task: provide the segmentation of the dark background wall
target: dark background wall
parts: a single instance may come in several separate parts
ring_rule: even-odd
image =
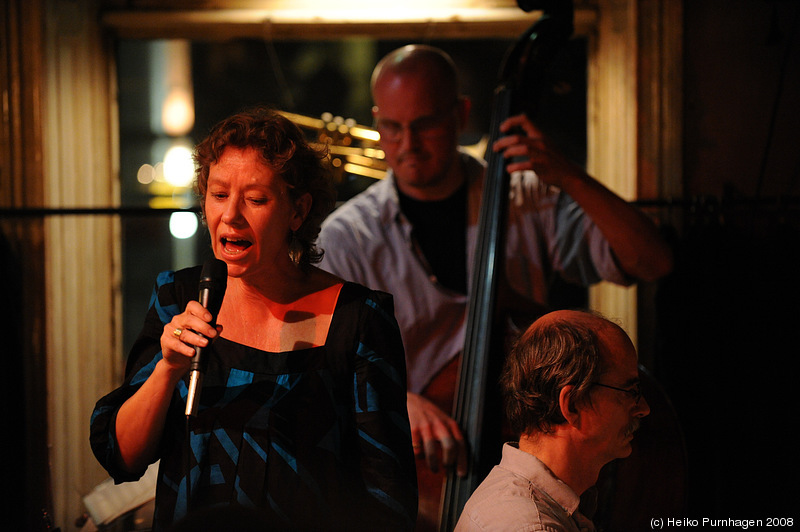
[[[799,195],[800,189],[800,55],[800,2],[779,0],[684,1],[685,18],[684,63],[684,195],[675,226],[665,228],[675,241],[676,271],[659,285],[657,304],[659,330],[657,374],[670,393],[684,428],[689,454],[690,516],[754,518],[797,516],[797,446],[793,435],[800,430],[797,393],[797,345],[800,256]]]

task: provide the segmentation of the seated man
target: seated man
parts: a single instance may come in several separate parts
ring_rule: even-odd
[[[501,379],[508,420],[514,433],[519,434],[519,443],[508,443],[503,446],[502,458],[468,500],[456,527],[456,532],[496,530],[545,530],[571,531],[594,530],[592,522],[578,510],[581,494],[594,485],[603,466],[612,460],[630,455],[633,433],[650,410],[646,400],[641,396],[636,350],[621,327],[593,314],[575,311],[558,311],[547,314],[535,321],[521,337],[508,357]]]

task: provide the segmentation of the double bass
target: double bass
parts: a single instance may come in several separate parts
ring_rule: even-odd
[[[501,402],[497,385],[503,358],[507,316],[511,306],[525,313],[530,321],[545,311],[543,306],[521,300],[521,296],[515,296],[504,280],[505,227],[509,190],[509,179],[502,154],[488,151],[487,170],[482,197],[470,295],[468,306],[465,344],[461,358],[453,413],[468,445],[469,465],[466,477],[449,474],[444,486],[441,504],[440,530],[448,531],[453,529],[468,498],[489,471],[499,460],[503,435]],[[490,147],[496,139],[502,122],[512,115],[525,112],[532,116],[541,91],[543,76],[551,60],[573,33],[573,12],[571,2],[519,2],[520,7],[527,11],[544,7],[542,15],[516,42],[508,51],[500,70],[500,81],[494,93]]]
[[[468,444],[469,463],[467,475],[460,478],[452,472],[431,472],[422,460],[418,458],[417,471],[420,494],[420,517],[417,528],[419,532],[435,529],[429,518],[430,514],[439,515],[438,530],[452,530],[467,499],[500,457],[502,435],[500,398],[496,385],[503,359],[502,355],[508,312],[511,307],[527,316],[529,321],[545,312],[544,307],[515,294],[504,280],[503,270],[504,238],[509,188],[509,180],[502,155],[489,150],[487,157],[487,168],[482,196],[467,316],[465,344],[461,356],[446,367],[432,381],[422,395],[446,412],[452,412]],[[542,8],[543,14],[508,50],[499,71],[499,82],[494,94],[489,147],[498,137],[500,124],[512,115],[526,111],[531,117],[542,88],[543,76],[551,59],[571,36],[573,25],[572,3],[568,1],[520,2],[519,6],[526,11]]]
[[[500,458],[504,432],[501,400],[497,384],[502,364],[509,313],[517,310],[526,314],[528,323],[548,310],[544,306],[524,301],[510,289],[504,278],[505,225],[509,192],[509,180],[502,155],[490,150],[482,199],[467,319],[465,344],[458,368],[453,364],[440,375],[445,378],[457,377],[456,394],[452,401],[453,417],[461,429],[468,446],[469,466],[465,478],[448,471],[441,493],[439,531],[452,531],[468,498]],[[642,367],[642,384],[647,400],[653,405],[651,419],[645,421],[636,445],[639,451],[623,462],[612,462],[602,472],[596,490],[598,498],[598,525],[601,530],[633,530],[647,524],[647,516],[680,515],[685,509],[686,460],[685,447],[677,418],[665,393],[647,371]],[[509,49],[500,71],[500,81],[495,92],[490,147],[499,133],[499,126],[506,118],[523,112],[533,119],[548,66],[573,33],[573,10],[571,1],[517,1],[522,10],[543,9],[542,16]],[[422,477],[420,483],[421,502],[426,495]],[[661,496],[653,492],[652,486],[661,491]]]

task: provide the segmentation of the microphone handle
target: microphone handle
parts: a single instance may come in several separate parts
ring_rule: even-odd
[[[196,416],[198,411],[200,390],[201,390],[204,373],[201,368],[202,354],[202,348],[196,345],[195,350],[195,354],[192,360],[190,368],[190,377],[185,410],[185,416],[190,417]],[[207,287],[200,290],[199,302],[207,309],[210,295],[210,291]]]
[[[192,369],[191,371],[186,403],[185,416],[189,417],[193,417],[197,415],[199,403],[199,397],[204,374],[198,369]],[[199,348],[196,348],[196,353],[200,352]],[[196,354],[195,359],[198,358]]]

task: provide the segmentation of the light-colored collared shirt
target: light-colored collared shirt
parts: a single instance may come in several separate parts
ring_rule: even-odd
[[[536,457],[519,449],[515,443],[507,443],[503,447],[501,463],[493,469],[468,500],[455,528],[455,532],[524,531],[581,532],[596,530],[591,521],[577,510],[581,499],[572,489],[559,479]]]
[[[393,294],[396,314],[405,347],[410,391],[420,393],[438,372],[464,349],[468,296],[451,291],[438,283],[414,242],[411,225],[401,211],[394,177],[391,170],[385,179],[376,183],[334,211],[323,223],[317,244],[325,251],[320,267],[345,279]],[[529,174],[527,178],[517,175],[512,182],[506,236],[506,266],[508,282],[517,292],[538,303],[546,302],[548,284],[556,271],[569,281],[586,286],[604,279],[619,284],[628,284],[632,282],[617,265],[607,242],[598,229],[570,197],[551,187],[544,186]],[[461,160],[467,179],[467,261],[468,288],[471,283],[485,166],[482,162],[462,152]]]

